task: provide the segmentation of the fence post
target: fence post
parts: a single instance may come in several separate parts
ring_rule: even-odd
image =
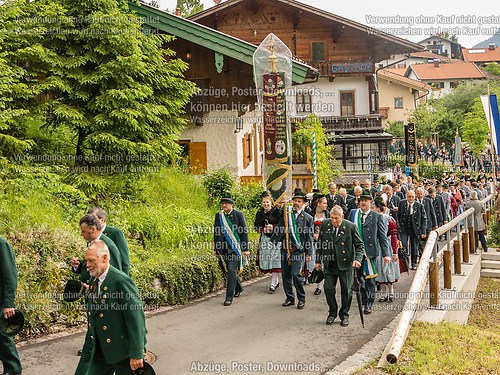
[[[470,225],[468,233],[469,235],[469,253],[474,254],[477,248],[476,247],[475,234],[474,227]]]
[[[438,269],[437,262],[429,262],[429,280],[430,302],[430,307],[434,307],[438,306],[438,300],[439,282]]]
[[[462,233],[462,250],[463,248],[462,257],[462,261],[465,263],[469,263],[469,235],[467,232],[463,232],[465,233]]]
[[[454,243],[454,273],[457,274],[461,274],[461,265],[460,246],[460,242],[459,240],[455,240]]]
[[[449,250],[444,250],[443,255],[443,259],[444,279],[444,288],[447,289],[452,289],[452,281],[451,260],[451,256],[452,252]]]

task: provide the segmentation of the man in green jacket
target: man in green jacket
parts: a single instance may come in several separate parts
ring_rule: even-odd
[[[105,210],[99,207],[92,207],[88,212],[88,214],[93,214],[99,218],[101,225],[101,233],[105,235],[111,239],[119,250],[121,256],[122,266],[122,270],[125,274],[129,275],[130,265],[130,260],[129,251],[126,239],[122,231],[118,228],[107,225],[107,215]]]
[[[132,279],[109,264],[110,253],[106,245],[102,240],[95,240],[89,245],[85,258],[87,267],[91,276],[89,289],[87,294],[88,328],[86,339],[89,343],[90,357],[87,374],[112,375],[130,375],[130,372],[143,367],[146,338],[145,316],[138,290]],[[86,360],[83,355],[78,366],[84,365],[82,361]]]
[[[318,240],[318,247],[316,251],[316,269],[319,270],[323,268],[325,280],[324,289],[327,302],[329,306],[329,314],[326,321],[327,326],[333,323],[338,314],[341,321],[341,326],[346,327],[349,323],[349,313],[352,297],[352,292],[351,287],[354,279],[353,272],[353,267],[359,268],[365,251],[363,242],[355,225],[349,221],[343,220],[343,209],[339,206],[334,206],[330,212],[330,220],[324,220],[321,225]],[[341,294],[341,306],[339,311],[335,293],[337,280],[340,280]]]
[[[119,270],[122,270],[122,264],[120,252],[112,240],[101,232],[101,223],[97,216],[92,214],[87,214],[81,218],[80,223],[81,236],[87,241],[87,245],[89,245],[94,241],[99,239],[103,241],[107,246],[110,254],[109,259],[110,264]],[[85,260],[81,260],[77,257],[71,258],[71,265],[74,272],[80,275],[81,282],[87,287],[90,285],[91,276],[87,268]],[[84,349],[78,351],[78,355],[82,355],[85,351],[85,343]],[[86,372],[82,371],[77,373],[77,375],[83,374]]]
[[[105,242],[110,253],[110,258],[109,260],[112,265],[119,270],[122,270],[122,261],[120,252],[112,240],[101,232],[102,227],[100,221],[95,214],[87,214],[82,217],[79,223],[80,225],[81,235],[89,245],[93,241],[99,239]],[[89,285],[90,276],[87,270],[84,260],[80,260],[77,256],[71,259],[71,263],[74,272],[81,275],[81,281],[85,284]]]
[[[5,239],[0,237],[0,310],[1,318],[9,318],[14,315],[14,302],[16,294],[17,284],[17,271],[14,253],[10,245]],[[3,365],[3,375],[21,375],[22,369],[18,353],[15,346],[13,338],[4,336],[0,334],[0,360]]]

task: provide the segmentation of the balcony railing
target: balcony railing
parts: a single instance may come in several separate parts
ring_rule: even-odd
[[[382,126],[381,115],[377,114],[372,115],[356,116],[319,116],[326,133],[345,131],[356,131],[383,130]],[[292,122],[302,121],[303,117],[292,118]]]

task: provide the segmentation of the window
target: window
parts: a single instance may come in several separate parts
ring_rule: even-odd
[[[435,89],[443,89],[444,87],[444,82],[429,82],[428,84],[432,86],[434,90]]]
[[[312,53],[313,61],[325,61],[325,46],[324,42],[312,42]]]
[[[355,110],[354,91],[340,91],[340,98],[341,116],[354,116],[355,114]]]
[[[382,155],[381,144],[375,143],[352,143],[343,145],[344,153],[342,157],[343,166],[346,171],[368,171],[371,169],[373,171],[379,169],[380,155]],[[339,152],[334,155],[339,155]],[[339,160],[338,156],[336,160]]]
[[[299,90],[296,95],[297,114],[298,113],[311,113],[311,105],[312,101],[311,92],[309,91],[303,90],[305,91]]]
[[[450,83],[450,88],[455,88],[461,83],[457,81],[453,81],[451,82]]]
[[[394,107],[395,109],[399,109],[403,108],[403,98],[401,97],[395,97],[394,100]]]

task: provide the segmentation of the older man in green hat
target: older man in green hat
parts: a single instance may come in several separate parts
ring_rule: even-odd
[[[11,246],[5,239],[0,237],[0,312],[3,318],[7,319],[11,317],[15,314],[14,305],[14,300],[16,295],[17,283],[17,271],[14,253]],[[22,373],[22,369],[18,353],[15,346],[13,338],[5,336],[0,334],[0,360],[3,365],[3,375],[18,375]]]

